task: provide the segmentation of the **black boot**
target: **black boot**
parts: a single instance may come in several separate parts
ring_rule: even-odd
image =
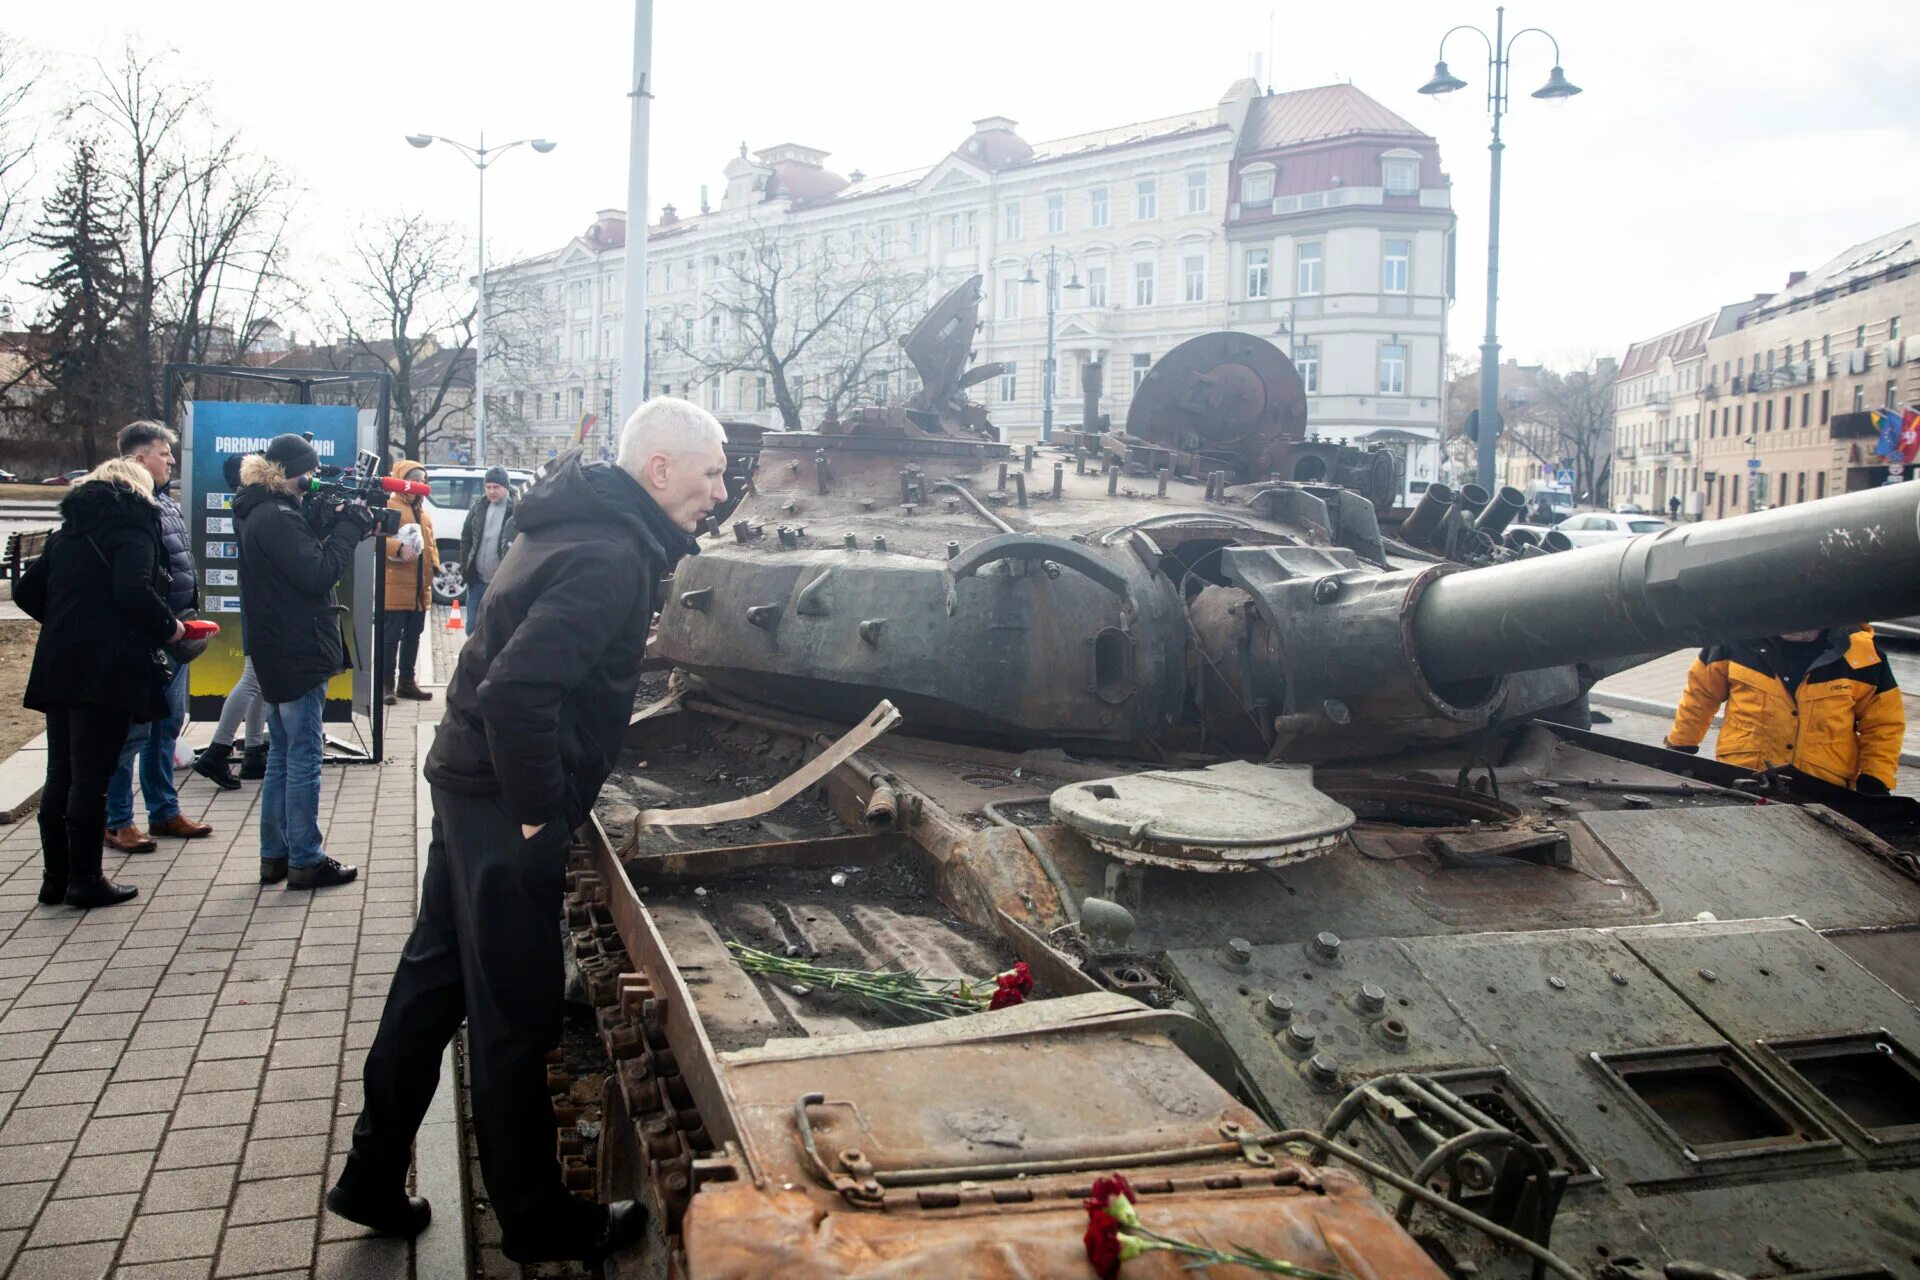
[[[430,1204],[425,1198],[406,1194],[402,1180],[396,1177],[390,1186],[375,1187],[375,1180],[363,1175],[355,1157],[350,1156],[340,1178],[325,1196],[325,1205],[330,1212],[349,1221],[371,1228],[379,1234],[411,1238],[426,1228],[431,1218]]]
[[[88,874],[72,874],[68,879],[64,896],[65,905],[86,909],[119,904],[135,897],[139,891],[136,886],[115,883],[98,872]]]
[[[259,744],[245,746],[238,777],[243,780],[263,780],[266,773],[269,744],[264,742]]]
[[[44,905],[62,905],[65,900],[67,878],[64,872],[57,877],[50,873],[44,873],[37,900]]]
[[[232,748],[230,744],[213,743],[198,754],[191,767],[193,772],[211,780],[223,789],[238,789],[241,781],[233,773],[231,765]]]

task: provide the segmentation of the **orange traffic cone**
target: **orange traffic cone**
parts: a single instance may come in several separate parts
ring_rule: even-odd
[[[462,616],[460,600],[456,597],[452,602],[452,610],[444,628],[450,631],[462,631],[464,627]]]

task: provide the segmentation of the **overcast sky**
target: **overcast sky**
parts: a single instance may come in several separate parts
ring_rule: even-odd
[[[1562,105],[1528,98],[1552,66],[1551,45],[1530,35],[1514,48],[1515,104],[1506,126],[1500,333],[1509,356],[1557,361],[1610,352],[1814,267],[1857,241],[1920,220],[1920,7],[1909,0],[1861,0],[1826,13],[1801,3],[1616,0],[1612,4],[1522,3],[1509,10],[1510,29],[1538,22],[1558,37],[1567,76],[1587,92]],[[967,135],[971,119],[1004,113],[1033,141],[1206,106],[1271,47],[1266,78],[1278,91],[1347,79],[1438,139],[1459,219],[1459,290],[1450,327],[1453,350],[1472,355],[1483,326],[1488,180],[1485,46],[1469,31],[1452,37],[1447,58],[1470,87],[1443,99],[1419,96],[1447,22],[1493,23],[1492,6],[1365,0],[1303,6],[1238,0],[1138,3],[908,5],[861,0],[662,3],[656,7],[650,203],[690,210],[743,140],[753,149],[791,140],[829,150],[829,167],[877,173],[933,163]],[[302,186],[302,246],[310,264],[326,261],[357,217],[408,207],[472,225],[475,175],[450,149],[411,150],[401,136],[416,130],[469,139],[550,136],[561,146],[545,157],[523,148],[489,171],[488,240],[494,260],[552,248],[587,227],[596,210],[626,203],[632,5],[615,0],[410,5],[366,0],[245,10],[193,0],[88,0],[63,4],[9,3],[0,27],[39,50],[55,77],[80,78],[131,35],[150,48],[173,48],[180,72],[212,83],[208,106]]]

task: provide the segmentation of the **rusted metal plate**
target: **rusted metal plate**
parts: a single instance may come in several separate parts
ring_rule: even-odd
[[[813,1199],[797,1192],[761,1193],[739,1184],[707,1187],[695,1198],[685,1223],[688,1280],[907,1280],[1030,1280],[1091,1275],[1082,1242],[1087,1217],[1072,1195],[1026,1204],[997,1204],[984,1195],[950,1211],[905,1214],[822,1211]],[[1194,1187],[1162,1193],[1143,1192],[1139,1211],[1153,1229],[1178,1238],[1244,1245],[1307,1267],[1360,1280],[1443,1280],[1443,1273],[1354,1180],[1337,1171],[1318,1170],[1316,1187],[1266,1185],[1216,1190]],[[1124,1264],[1126,1280],[1182,1280],[1195,1274],[1169,1255],[1150,1255]]]
[[[883,700],[857,725],[843,734],[840,739],[775,785],[751,796],[690,809],[647,809],[635,817],[635,827],[703,825],[759,816],[779,807],[818,782],[864,746],[899,723],[901,714],[891,703]]]

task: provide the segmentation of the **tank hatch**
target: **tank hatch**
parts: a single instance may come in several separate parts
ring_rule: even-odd
[[[1081,832],[1096,847],[1118,859],[1205,872],[1230,871],[1297,861],[1331,849],[1357,820],[1353,811],[1314,787],[1311,767],[1259,765],[1233,761],[1198,770],[1144,772],[1065,786],[1051,794],[1051,811],[1057,819]]]

